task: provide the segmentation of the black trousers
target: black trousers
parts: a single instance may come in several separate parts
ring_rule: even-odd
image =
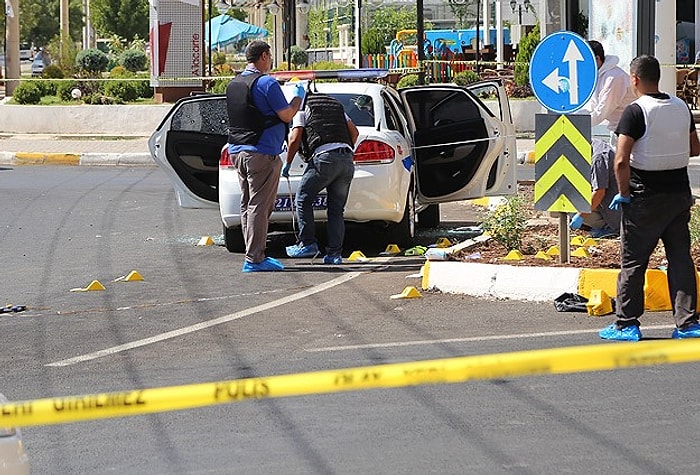
[[[689,192],[661,193],[645,191],[640,193],[633,193],[631,203],[623,204],[621,230],[621,269],[617,283],[617,324],[621,327],[639,323],[638,319],[644,312],[644,291],[645,275],[650,257],[658,243],[659,239],[663,242],[668,263],[667,277],[675,324],[679,328],[698,321],[696,313],[697,298],[696,271],[690,252],[690,235],[689,231],[690,209],[694,200]]]

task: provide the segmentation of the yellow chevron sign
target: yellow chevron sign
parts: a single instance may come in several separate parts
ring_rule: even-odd
[[[534,193],[535,209],[544,211],[573,213],[573,212],[591,212],[591,186],[590,181],[592,152],[590,140],[591,134],[590,115],[574,115],[536,114],[535,150],[535,186]]]

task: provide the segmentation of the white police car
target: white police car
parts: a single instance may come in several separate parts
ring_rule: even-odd
[[[505,90],[499,80],[478,82],[466,88],[446,83],[398,89],[366,80],[386,76],[387,70],[342,70],[338,71],[293,71],[274,74],[281,82],[292,77],[311,81],[310,90],[337,98],[360,131],[354,154],[356,168],[345,213],[345,220],[364,223],[378,223],[386,233],[386,241],[406,245],[414,238],[416,226],[434,227],[439,224],[439,203],[516,192],[516,148],[515,131]],[[180,206],[187,208],[219,207],[227,250],[233,252],[244,251],[240,215],[240,190],[237,173],[224,146],[227,140],[227,113],[225,95],[199,95],[178,100],[149,139],[150,153],[172,181]],[[295,157],[288,180],[281,177],[275,209],[270,219],[270,230],[293,230],[292,200],[306,165],[300,157]],[[317,200],[316,221],[325,221],[325,195]],[[331,78],[338,82],[317,82],[313,80]]]

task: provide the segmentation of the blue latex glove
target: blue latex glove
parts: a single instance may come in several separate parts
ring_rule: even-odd
[[[303,101],[304,98],[306,94],[306,91],[302,83],[297,83],[295,88],[294,91],[294,96],[299,98]]]
[[[623,204],[629,204],[631,201],[631,196],[623,196],[619,193],[615,195],[609,206],[609,209],[614,210],[619,210],[622,203]]]
[[[289,172],[291,167],[291,163],[285,163],[285,164],[282,169],[281,175],[286,178],[290,177],[289,176]]]
[[[583,216],[579,213],[576,213],[572,218],[570,224],[570,228],[576,230],[580,229],[583,224],[584,220]]]

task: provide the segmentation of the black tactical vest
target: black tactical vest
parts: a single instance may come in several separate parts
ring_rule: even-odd
[[[302,154],[309,158],[311,157],[317,148],[324,144],[331,143],[343,143],[347,144],[352,148],[353,144],[348,129],[347,122],[342,104],[336,99],[330,96],[322,94],[309,94],[306,99],[306,107],[308,107],[310,112],[307,116],[307,120],[304,128],[302,144]]]
[[[227,85],[226,96],[229,125],[229,134],[228,143],[239,145],[257,145],[263,130],[281,122],[277,116],[272,117],[263,115],[253,102],[252,91],[263,73],[254,73],[252,74],[239,74]]]

